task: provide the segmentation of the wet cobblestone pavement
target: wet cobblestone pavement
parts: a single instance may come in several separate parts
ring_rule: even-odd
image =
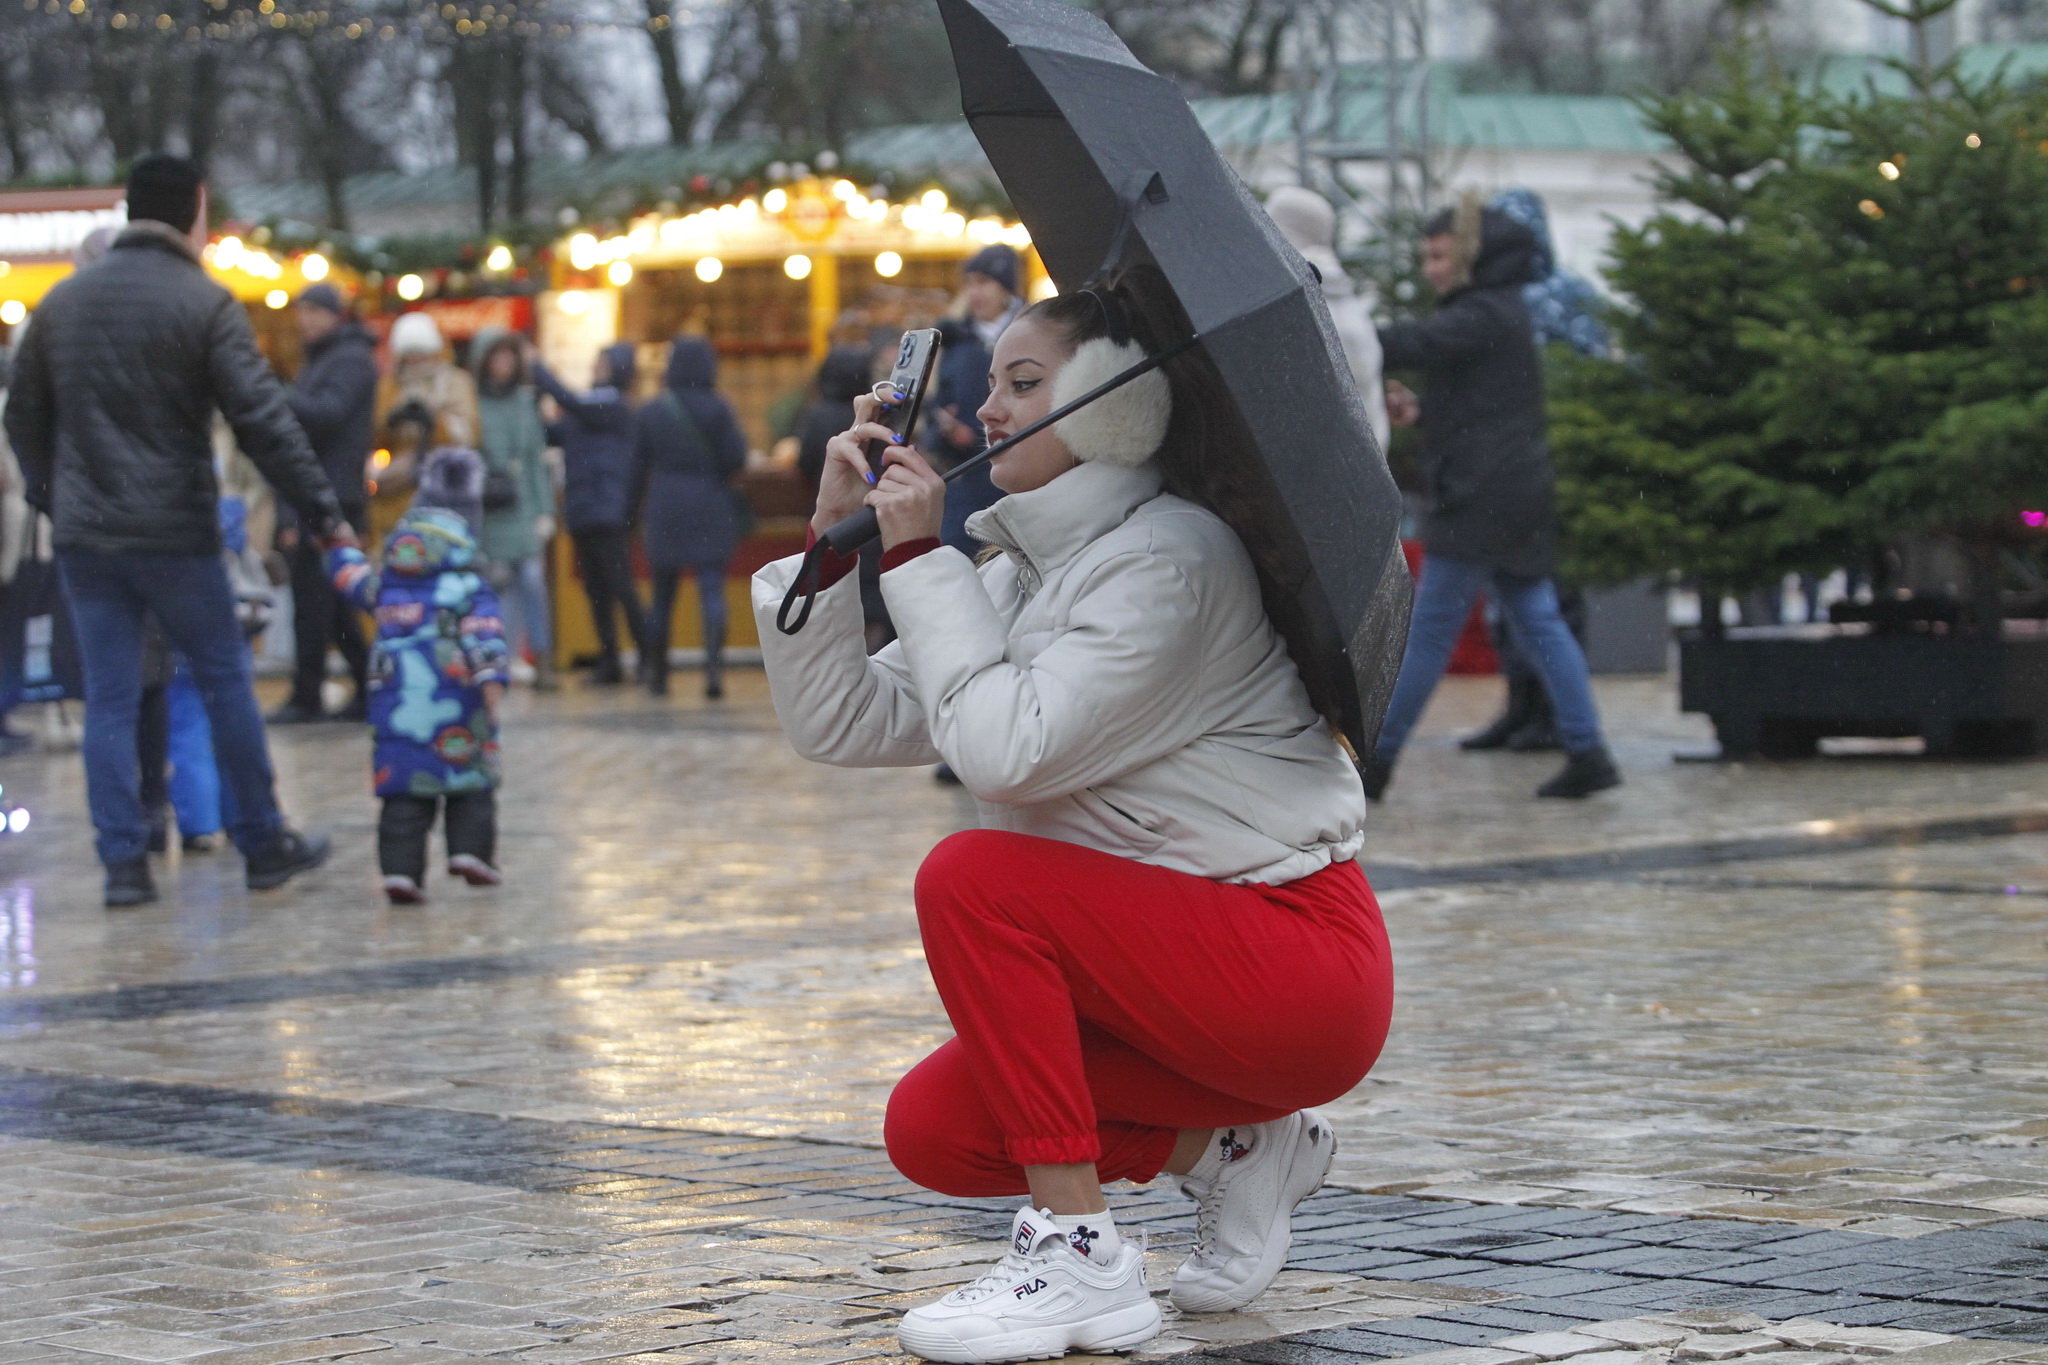
[[[758,674],[742,674],[724,707],[587,693],[518,701],[508,733],[504,890],[441,889],[425,911],[389,911],[375,898],[365,743],[341,726],[275,737],[288,807],[338,836],[335,863],[281,895],[246,896],[234,857],[190,858],[161,873],[166,902],[138,913],[101,910],[75,753],[8,760],[5,795],[35,811],[30,834],[0,842],[0,1362],[415,1360],[843,1361],[894,1357],[893,1317],[988,1260],[1008,1207],[938,1199],[899,1180],[879,1150],[879,1115],[894,1077],[948,1034],[919,953],[908,890],[922,852],[970,818],[969,802],[918,772],[838,772],[801,763],[781,739]],[[1367,856],[1396,947],[1401,998],[1388,1055],[1360,1090],[1330,1108],[1343,1140],[1334,1186],[1306,1206],[1292,1268],[1252,1314],[1176,1320],[1144,1355],[1294,1364],[1427,1355],[1418,1365],[1661,1365],[1723,1360],[1823,1365],[1888,1354],[1909,1365],[2048,1358],[2048,764],[1963,765],[1880,757],[1726,766],[1671,762],[1707,739],[1659,682],[1601,684],[1628,787],[1580,806],[1527,799],[1554,759],[1459,755],[1451,737],[1486,717],[1495,685],[1463,681],[1444,691],[1373,822]],[[1122,1195],[1162,1285],[1186,1241],[1185,1205],[1165,1187]]]

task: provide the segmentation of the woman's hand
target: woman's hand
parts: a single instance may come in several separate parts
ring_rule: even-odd
[[[876,483],[864,452],[868,440],[895,442],[895,435],[876,420],[884,411],[882,403],[870,395],[862,395],[854,401],[855,424],[828,442],[811,529],[820,534],[862,509]]]
[[[885,451],[886,468],[876,487],[866,495],[866,503],[876,509],[885,551],[903,543],[938,537],[942,527],[947,484],[914,447],[902,446]]]
[[[1406,427],[1415,425],[1420,420],[1421,408],[1419,397],[1404,384],[1397,380],[1388,380],[1385,385],[1385,398],[1390,424],[1395,427]]]

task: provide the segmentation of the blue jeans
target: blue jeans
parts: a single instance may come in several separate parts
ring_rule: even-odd
[[[185,656],[211,726],[216,759],[232,811],[231,836],[244,855],[260,852],[276,839],[281,825],[262,717],[255,697],[249,651],[235,616],[233,598],[222,561],[217,555],[109,554],[66,548],[57,554],[82,660],[87,699],[83,748],[89,803],[101,861],[110,865],[145,856],[149,829],[140,799],[136,737],[144,615],[155,616],[173,648]]]
[[[1382,761],[1390,762],[1398,755],[1448,665],[1459,636],[1481,591],[1489,589],[1519,648],[1539,673],[1553,706],[1559,734],[1568,753],[1579,754],[1604,747],[1585,656],[1561,615],[1552,580],[1513,575],[1478,562],[1427,554],[1415,597],[1406,651],[1375,752]]]
[[[522,642],[531,650],[536,662],[547,662],[552,648],[551,613],[543,558],[539,554],[518,560],[490,564],[486,576],[500,597],[505,619],[505,636],[509,647],[516,651]]]

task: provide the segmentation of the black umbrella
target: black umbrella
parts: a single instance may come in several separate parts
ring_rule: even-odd
[[[1175,381],[1176,393],[1202,398],[1198,440],[1170,440],[1162,456],[1170,486],[1217,510],[1237,531],[1258,567],[1268,609],[1318,706],[1365,755],[1376,737],[1404,645],[1411,584],[1398,544],[1399,497],[1374,438],[1312,269],[1289,245],[1213,146],[1174,84],[1141,65],[1101,19],[1062,0],[938,0],[951,43],[968,120],[1062,292],[1091,287],[1120,300],[1136,335]]]

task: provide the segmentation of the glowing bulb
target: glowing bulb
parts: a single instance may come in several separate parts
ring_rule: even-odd
[[[8,813],[6,823],[10,832],[18,834],[24,832],[30,824],[30,812],[25,808],[16,808]]]
[[[624,260],[613,261],[606,272],[607,278],[612,285],[622,287],[629,283],[633,277],[633,268],[631,264]]]
[[[1965,144],[1967,148],[1976,149],[1982,147],[1982,140],[1980,136],[1974,132],[1967,135],[1965,139]]]
[[[899,274],[903,267],[903,260],[900,254],[894,251],[883,251],[875,257],[874,268],[877,274],[885,278],[891,278]]]
[[[317,282],[326,278],[330,270],[330,264],[322,254],[315,252],[304,256],[300,263],[300,270],[304,279]]]
[[[374,452],[372,463],[374,468],[381,470],[389,466],[393,458],[392,453],[389,449],[380,448]]]
[[[1020,223],[1004,227],[1001,237],[1002,242],[1014,248],[1021,249],[1028,247],[1031,243],[1030,231]]]
[[[966,220],[962,214],[948,211],[941,216],[938,226],[948,236],[959,236],[964,233],[966,226]]]
[[[1899,167],[1891,161],[1879,162],[1878,171],[1882,177],[1891,181],[1896,181],[1901,173]]]
[[[694,268],[694,273],[699,280],[706,283],[716,282],[723,274],[723,262],[715,256],[706,256],[698,260]]]
[[[232,269],[243,252],[243,245],[239,238],[232,236],[226,236],[214,248],[214,263],[221,269]]]
[[[804,280],[812,273],[813,263],[809,255],[797,254],[786,258],[783,264],[784,273],[792,280]]]
[[[850,201],[858,195],[858,188],[849,180],[841,179],[834,182],[831,188],[833,196],[843,201]]]
[[[947,195],[942,190],[934,188],[925,192],[921,197],[920,204],[928,213],[936,215],[944,213],[947,209],[949,203]]]
[[[588,295],[580,290],[568,290],[560,294],[557,300],[557,305],[561,312],[570,316],[579,316],[587,310],[589,303]]]
[[[485,268],[493,272],[501,272],[511,269],[513,262],[513,256],[509,247],[502,243],[493,247],[486,257]]]
[[[575,234],[571,237],[569,246],[571,267],[579,271],[592,269],[599,263],[598,244],[594,236],[588,232]]]
[[[762,208],[768,213],[781,213],[786,209],[788,202],[788,195],[784,189],[777,187],[768,191],[762,198]]]
[[[25,304],[20,299],[10,299],[0,303],[0,322],[10,327],[18,325],[25,320],[28,311]]]
[[[265,295],[265,305],[272,310],[280,310],[287,306],[290,300],[288,293],[282,289],[273,289]]]
[[[419,274],[407,273],[400,277],[396,285],[396,291],[400,298],[407,301],[415,301],[421,298],[425,291],[425,282]]]

